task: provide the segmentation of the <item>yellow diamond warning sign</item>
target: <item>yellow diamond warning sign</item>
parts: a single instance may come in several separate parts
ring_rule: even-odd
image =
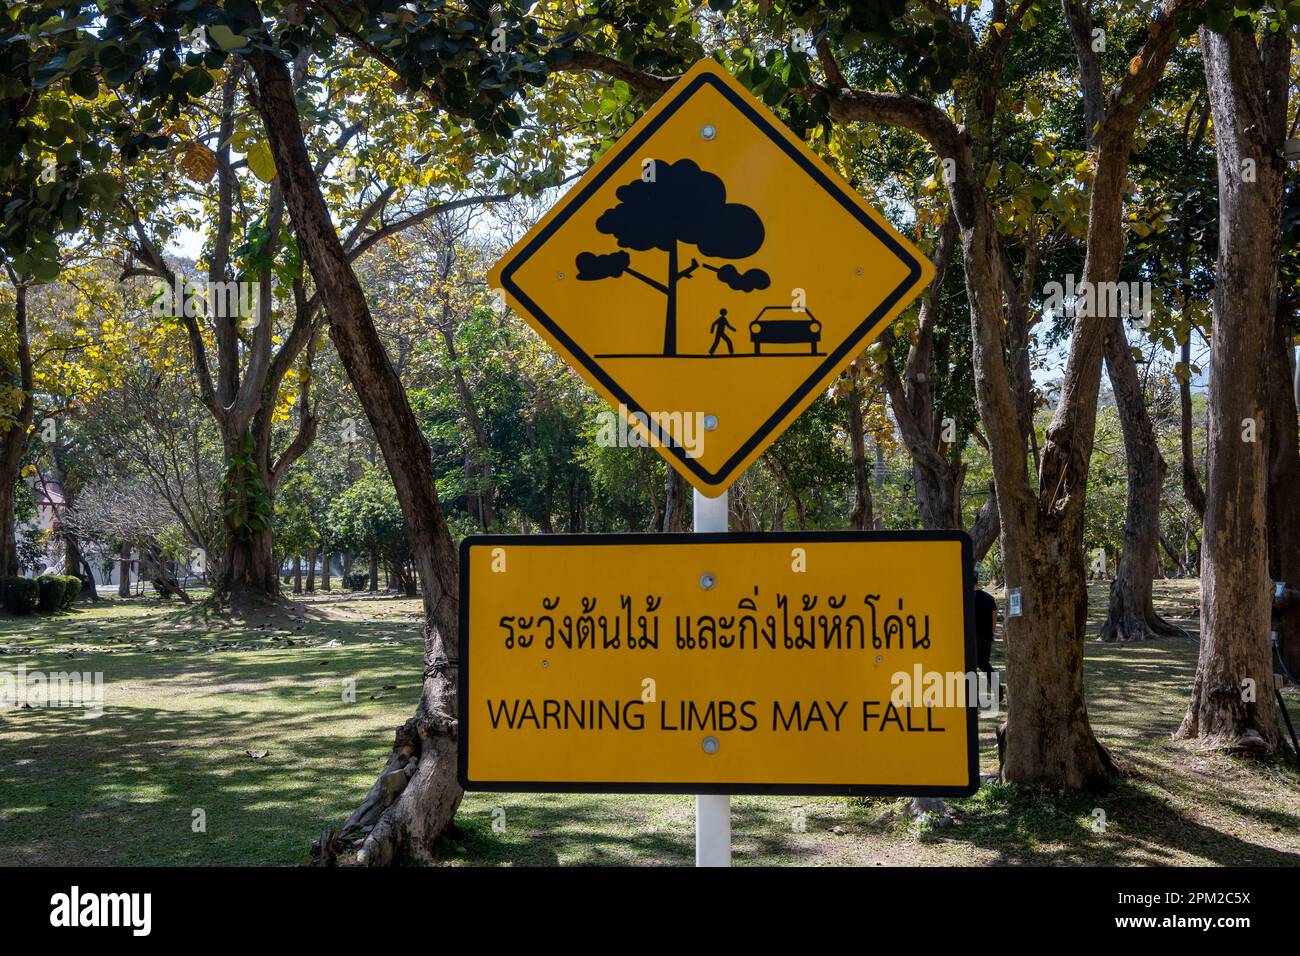
[[[723,491],[916,296],[934,273],[930,264],[845,182],[715,62],[705,60],[684,75],[493,269],[489,282],[627,420],[637,441],[657,448],[697,489],[714,496]]]

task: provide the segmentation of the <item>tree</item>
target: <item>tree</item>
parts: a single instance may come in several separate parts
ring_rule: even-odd
[[[1300,331],[1300,186],[1293,177],[1288,185],[1283,220],[1284,255],[1282,260],[1277,315],[1270,353],[1269,492],[1268,507],[1270,570],[1273,581],[1286,581],[1293,589],[1300,580],[1300,430],[1297,426],[1297,406],[1300,402],[1300,373],[1296,371],[1294,342]],[[1290,673],[1300,676],[1300,602],[1276,609],[1279,649]]]
[[[839,429],[840,410],[834,402],[824,396],[818,398],[764,454],[760,460],[771,471],[783,493],[789,508],[793,511],[794,526],[800,530],[842,526],[844,491],[853,480],[853,463],[846,453]]]
[[[1125,317],[1135,317],[1132,305],[1113,315],[1104,310],[1099,317],[1109,320],[1110,329],[1106,344],[1106,366],[1119,412],[1126,450],[1128,497],[1121,557],[1111,585],[1107,616],[1100,633],[1103,641],[1137,641],[1152,635],[1169,636],[1178,632],[1155,613],[1151,588],[1159,562],[1160,499],[1168,467],[1159,451],[1126,330]],[[1074,0],[1066,0],[1062,3],[1080,65],[1085,119],[1091,148],[1097,148],[1110,106],[1103,93],[1101,62],[1095,47],[1091,10]],[[1113,278],[1119,278],[1120,270],[1116,267]]]
[[[125,314],[130,312],[130,297],[120,295],[105,264],[91,255],[69,253],[63,257],[64,280],[39,283],[6,268],[10,284],[0,287],[0,567],[13,568],[15,549],[12,490],[23,462],[41,451],[52,451],[45,464],[60,467],[55,458],[62,443],[63,420],[75,410],[91,405],[116,380],[129,353],[133,324]]]
[[[188,559],[189,537],[167,504],[145,480],[119,478],[88,486],[65,515],[65,523],[70,531],[88,540],[103,542],[120,541],[138,549],[141,559],[141,577],[151,580],[155,590],[164,599],[178,595],[187,605],[191,600],[174,576],[172,568]],[[129,572],[124,562],[121,571],[124,581]]]
[[[343,826],[342,835],[355,836],[364,826],[373,825],[358,855],[364,862],[386,864],[405,853],[424,854],[446,827],[463,797],[455,775],[456,688],[454,659],[458,626],[458,572],[455,551],[436,491],[428,447],[400,381],[377,334],[364,293],[336,231],[309,158],[289,73],[282,61],[267,48],[250,51],[258,92],[258,105],[295,229],[324,305],[335,346],[373,426],[402,505],[426,613],[426,664],[421,699],[414,717],[399,729],[388,763],[366,799]],[[408,781],[395,797],[388,774],[399,773]],[[332,834],[319,845],[322,855],[334,853]],[[254,7],[252,27],[260,32],[266,29]]]
[[[1221,746],[1271,751],[1281,740],[1273,692],[1267,536],[1269,365],[1278,310],[1278,276],[1291,41],[1287,25],[1269,14],[1236,18],[1231,3],[1200,29],[1219,168],[1220,214],[1210,362],[1209,455],[1201,581],[1201,637],[1195,683],[1178,735]]]
[[[370,466],[361,477],[331,503],[326,519],[329,540],[338,548],[358,552],[374,558],[386,568],[390,577],[412,597],[415,592],[415,582],[407,578],[406,567],[410,559],[407,531],[393,484],[382,467]],[[303,538],[302,550],[311,545],[309,541]]]
[[[220,484],[223,474],[224,447],[216,424],[200,399],[196,383],[185,362],[187,347],[184,330],[179,323],[157,327],[148,317],[148,301],[134,283],[117,283],[114,269],[114,284],[128,308],[117,314],[131,321],[109,384],[97,401],[79,406],[75,416],[78,465],[87,472],[86,483],[102,489],[106,495],[117,486],[146,488],[155,501],[150,505],[170,511],[170,522],[188,542],[187,552],[206,576],[218,571],[207,556],[221,554],[224,523]],[[103,544],[116,540],[128,546],[124,560],[129,560],[132,547],[149,552],[149,536],[111,535],[82,537]]]
[[[765,238],[763,224],[755,211],[745,205],[726,202],[726,186],[719,177],[700,168],[693,160],[683,159],[673,163],[651,159],[641,178],[617,188],[618,205],[603,212],[596,222],[597,231],[614,236],[620,247],[637,251],[659,250],[668,254],[665,278],[662,282],[632,268],[629,254],[623,251],[602,255],[587,251],[576,256],[577,278],[582,281],[597,281],[627,274],[654,288],[666,297],[663,356],[677,355],[677,283],[690,278],[701,265],[733,290],[749,292],[767,288],[771,280],[765,271],[753,267],[742,273],[731,263],[720,267],[692,258],[690,266],[679,270],[679,244],[694,245],[702,256],[738,260],[757,254]]]
[[[801,15],[826,27],[816,49],[827,82],[812,82],[805,53],[788,53],[786,77],[798,77],[802,110],[820,108],[831,121],[879,123],[906,128],[925,139],[946,171],[944,179],[959,230],[972,322],[973,359],[980,412],[993,463],[1001,525],[1001,552],[1008,582],[1023,591],[1025,615],[1007,621],[1009,708],[1002,736],[1002,778],[1074,788],[1102,783],[1109,774],[1109,760],[1089,727],[1083,686],[1081,643],[1086,620],[1087,594],[1082,542],[1087,467],[1093,439],[1101,367],[1108,331],[1087,308],[1076,315],[1060,402],[1046,436],[1035,488],[1026,471],[1027,450],[1019,394],[1006,353],[1003,303],[1022,301],[985,184],[997,113],[998,86],[1012,40],[1018,36],[1032,5],[994,3],[991,19],[999,25],[978,39],[969,21],[955,19],[947,8],[932,6],[924,29],[889,22],[902,10],[845,9],[837,19],[801,6],[772,16]],[[1195,0],[1166,0],[1147,28],[1146,40],[1112,94],[1091,173],[1084,281],[1092,286],[1117,279],[1122,256],[1122,207],[1134,130],[1177,42],[1180,16],[1197,5]],[[917,95],[848,87],[854,60],[836,57],[836,46],[868,16],[904,43],[923,48],[935,65],[906,81],[910,88],[947,90],[963,59],[972,66],[968,82],[957,90],[962,126],[934,102]],[[662,92],[667,80],[593,54],[573,64],[639,82],[646,92]],[[752,53],[741,78],[775,83],[770,63],[758,64]],[[786,93],[784,82],[768,102],[779,102]]]
[[[1010,43],[1030,5],[995,4],[994,17],[1004,28],[990,31],[982,47],[966,39],[979,61],[974,95],[960,101],[967,118],[965,132],[940,108],[911,95],[833,89],[829,92],[831,117],[901,125],[924,137],[951,171],[947,179],[953,213],[959,227],[971,310],[977,395],[994,468],[1006,581],[1021,589],[1026,615],[1007,620],[1009,708],[1000,736],[1002,779],[1077,788],[1104,782],[1110,762],[1089,727],[1083,689],[1081,641],[1086,620],[1087,600],[1082,544],[1086,470],[1093,439],[1101,363],[1108,331],[1087,308],[1076,316],[1061,396],[1042,451],[1036,490],[1025,472],[1027,450],[1003,336],[1002,302],[1019,301],[981,173],[995,112],[998,79]],[[1149,27],[1146,42],[1112,95],[1100,133],[1091,190],[1083,281],[1093,287],[1117,278],[1122,254],[1122,204],[1133,131],[1177,41],[1176,16],[1191,4],[1165,2]],[[821,55],[832,83],[844,74],[825,46]],[[969,28],[942,14],[947,28],[968,36]]]
[[[27,311],[28,286],[9,270],[14,292],[12,307],[12,339],[14,346],[12,355],[6,354],[7,350],[0,351],[0,385],[4,388],[3,404],[0,408],[0,424],[4,427],[0,439],[0,576],[14,576],[18,574],[18,555],[15,521],[15,491],[22,460],[26,450],[34,413],[33,375]]]
[[[323,317],[320,298],[309,285],[292,231],[284,221],[284,203],[271,154],[240,84],[248,65],[237,57],[192,122],[185,114],[169,124],[181,141],[179,170],[155,156],[150,175],[124,196],[126,244],[138,262],[124,275],[150,275],[178,288],[189,278],[160,252],[176,223],[208,233],[202,258],[208,286],[233,279],[256,286],[255,315],[226,314],[215,309],[174,310],[188,331],[192,366],[205,404],[221,431],[227,455],[226,513],[230,516],[213,596],[240,605],[277,596],[279,585],[273,560],[273,517],[277,486],[287,470],[315,441],[320,418],[311,395],[312,365]],[[308,140],[330,209],[339,219],[349,257],[354,262],[378,244],[444,211],[503,197],[496,195],[447,198],[445,184],[457,185],[453,156],[424,147],[429,128],[384,124],[385,101],[394,95],[377,74],[384,69],[368,61],[342,63],[317,75],[309,61],[299,57],[291,70],[295,87],[321,99]],[[275,425],[295,414],[298,427],[285,440],[275,433]],[[204,215],[190,211],[198,201]]]
[[[314,514],[314,500],[318,491],[313,478],[303,467],[291,471],[281,484],[274,521],[274,531],[278,557],[292,557],[299,562],[303,555],[308,555],[312,563],[309,569],[309,578],[314,567],[314,554],[323,539]],[[300,591],[300,582],[295,579],[295,594]]]
[[[839,163],[849,181],[870,192],[869,199],[879,209],[913,211],[915,223],[897,222],[899,228],[929,238],[928,255],[935,267],[935,277],[916,305],[883,331],[877,346],[868,350],[866,368],[883,384],[900,436],[912,459],[912,488],[923,527],[934,529],[962,529],[968,526],[963,504],[967,468],[962,457],[970,439],[977,434],[979,423],[971,364],[970,330],[962,270],[950,267],[957,255],[957,226],[946,205],[941,174],[931,176],[925,146],[903,130],[880,130],[837,124],[825,133],[823,151],[828,162]],[[969,522],[978,562],[997,539],[998,529],[996,498],[990,494]],[[1027,195],[1010,180],[1018,165],[1012,160],[1005,165],[1008,191]],[[1010,215],[999,226],[1008,232],[1019,227]],[[1015,315],[1008,315],[1008,325],[1013,328]]]

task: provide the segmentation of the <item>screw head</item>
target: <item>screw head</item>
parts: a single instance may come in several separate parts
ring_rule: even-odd
[[[565,277],[565,273],[561,272],[557,273],[557,275],[558,280],[563,280]]]
[[[542,668],[547,668],[549,665],[549,661],[544,659],[541,663]]]
[[[714,587],[716,582],[715,577],[712,573],[704,573],[700,579],[700,584],[703,589],[710,590]]]
[[[707,124],[701,128],[700,135],[704,140],[709,141],[715,139],[717,133],[715,128],[712,124]]]
[[[706,431],[714,431],[718,426],[718,417],[710,414],[705,416],[703,420],[703,426]]]
[[[703,739],[702,744],[702,748],[706,754],[713,754],[717,752],[719,748],[719,742],[715,737],[709,736]]]

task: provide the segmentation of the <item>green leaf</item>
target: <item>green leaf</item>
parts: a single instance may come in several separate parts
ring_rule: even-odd
[[[212,89],[215,82],[210,72],[203,68],[195,68],[186,73],[184,80],[186,92],[192,97],[196,98],[201,97]]]
[[[55,281],[61,272],[61,263],[56,259],[32,259],[30,263],[31,274],[39,282],[47,283]]]

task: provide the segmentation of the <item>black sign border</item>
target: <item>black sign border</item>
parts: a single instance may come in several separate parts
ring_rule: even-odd
[[[974,587],[973,550],[970,536],[961,531],[867,531],[783,532],[515,535],[478,535],[466,537],[460,545],[459,587],[457,775],[461,788],[468,792],[638,793],[657,794],[700,794],[923,797],[969,797],[979,789],[978,709],[974,702],[967,702],[967,783],[963,786],[778,784],[654,783],[639,784],[589,782],[473,781],[468,775],[470,728],[469,685],[470,647],[469,620],[470,596],[470,551],[477,547],[527,547],[627,545],[641,546],[711,544],[780,543],[814,545],[819,543],[848,542],[874,543],[955,541],[960,542],[964,599],[964,657],[966,673],[974,672],[977,664],[973,597]]]
[[[921,262],[854,202],[851,197],[782,135],[769,120],[713,73],[702,73],[674,97],[634,138],[616,145],[613,158],[573,197],[565,197],[565,206],[501,271],[502,286],[573,356],[575,360],[631,412],[645,414],[651,435],[694,475],[711,488],[729,485],[738,467],[756,449],[802,399],[878,325],[903,295],[913,288],[922,274]],[[705,469],[659,428],[658,423],[590,356],[575,343],[554,320],[513,281],[513,276],[604,183],[624,167],[629,157],[703,86],[712,86],[908,267],[908,276],[858,326],[725,463],[715,473]]]

